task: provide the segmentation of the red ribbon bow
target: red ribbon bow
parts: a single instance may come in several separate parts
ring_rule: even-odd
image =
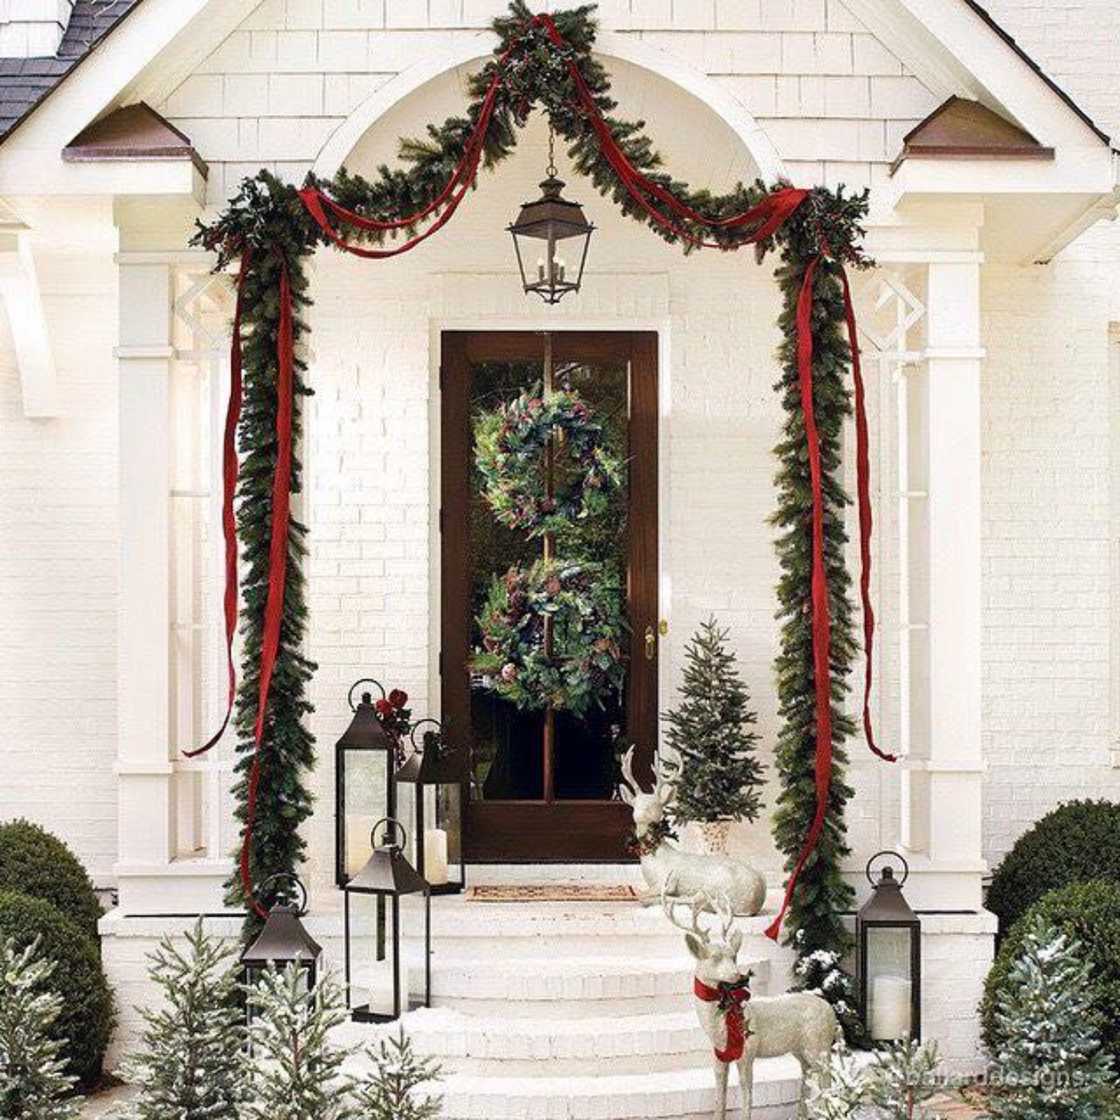
[[[709,986],[698,977],[694,977],[694,995],[703,1002],[717,1003],[726,1020],[727,1041],[725,1049],[714,1048],[715,1057],[724,1064],[738,1061],[743,1055],[746,1040],[751,1034],[746,1025],[743,1007],[751,998],[748,977],[742,977],[736,982],[722,982],[716,987]]]

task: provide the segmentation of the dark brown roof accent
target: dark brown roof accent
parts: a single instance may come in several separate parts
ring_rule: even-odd
[[[95,46],[138,6],[141,0],[76,0],[57,57],[21,58],[0,58],[0,143],[77,68]]]
[[[191,160],[205,179],[208,175],[208,166],[195,149],[188,137],[147,104],[140,102],[117,110],[90,125],[63,149],[62,158],[69,162],[91,162],[145,160]]]
[[[936,159],[1054,159],[1054,149],[1043,145],[1029,133],[1004,118],[980,102],[951,96],[904,137],[902,150],[892,165],[892,175],[904,160],[911,157]]]
[[[995,19],[978,0],[963,0],[992,31],[1000,37],[1045,83],[1104,143],[1111,144],[1111,139],[1073,99],[1070,95],[1048,76],[1042,68]],[[1091,30],[1087,28],[1085,33],[1091,36]]]

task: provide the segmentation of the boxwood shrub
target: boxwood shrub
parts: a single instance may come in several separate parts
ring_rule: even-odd
[[[0,892],[0,938],[10,938],[20,950],[38,939],[40,955],[56,962],[56,968],[46,987],[62,997],[62,1010],[52,1032],[66,1043],[63,1054],[67,1062],[67,1071],[77,1077],[84,1088],[92,1085],[101,1074],[103,1058],[115,1023],[114,1005],[96,946],[78,926],[48,902],[13,891]]]
[[[1060,932],[1080,942],[1091,967],[1093,979],[1093,1002],[1103,1024],[1103,1042],[1120,1069],[1120,883],[1105,881],[1089,881],[1072,884],[1049,893],[1035,903],[1011,929],[1005,938],[987,978],[981,1011],[984,1040],[992,1054],[998,1052],[1001,1040],[995,1014],[999,994],[1006,982],[1013,962],[1020,955],[1027,929],[1033,916],[1040,915]]]
[[[15,891],[49,902],[96,942],[98,921],[102,914],[102,909],[84,867],[66,844],[39,826],[26,820],[15,820],[0,825],[0,891]]]

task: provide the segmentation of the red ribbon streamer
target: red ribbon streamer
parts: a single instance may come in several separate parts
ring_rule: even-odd
[[[829,589],[824,558],[824,508],[819,434],[814,419],[811,322],[813,282],[823,255],[810,262],[803,279],[796,312],[798,374],[810,468],[813,554],[811,592],[816,729],[815,779],[817,803],[814,819],[787,885],[781,911],[766,932],[775,941],[801,873],[819,841],[827,819],[833,759],[831,701]],[[577,64],[569,58],[568,65],[580,104],[599,142],[601,152],[627,192],[653,222],[688,244],[726,249],[760,241],[776,233],[811,192],[791,187],[779,189],[743,212],[718,219],[707,218],[634,167],[615,138]],[[268,595],[262,644],[254,758],[249,780],[246,816],[240,864],[246,898],[252,900],[249,862],[260,775],[260,749],[283,612],[290,505],[293,356],[292,295],[287,267],[281,268],[278,352],[278,457],[274,476]],[[415,214],[391,220],[370,219],[342,206],[317,187],[306,187],[298,193],[312,219],[335,245],[361,258],[386,259],[410,251],[448,223],[474,182],[502,80],[499,72],[492,80],[460,160],[440,194]],[[856,325],[847,275],[839,265],[853,369],[857,447],[857,475],[865,668],[863,722],[869,749],[886,761],[896,761],[875,744],[870,711],[875,620],[870,597],[872,516],[869,479],[869,437]],[[230,705],[220,731],[204,746],[187,757],[203,753],[217,742],[229,722],[235,690],[232,644],[237,602],[237,559],[233,505],[237,474],[235,439],[241,400],[241,314],[248,253],[242,259],[233,334],[231,399],[227,413],[223,523],[226,541],[226,583],[225,610],[230,678]],[[328,213],[337,221],[373,233],[409,228],[439,212],[428,228],[392,249],[372,248],[348,242],[334,226]],[[707,241],[682,224],[741,231],[734,246]],[[536,15],[529,26],[544,26],[552,43],[560,49],[567,45],[550,15]],[[498,60],[501,67],[510,55],[509,50]],[[263,917],[259,902],[251,903]]]
[[[720,1062],[729,1063],[742,1059],[746,1040],[752,1032],[746,1029],[743,1005],[751,999],[750,987],[741,981],[734,985],[721,985],[715,988],[709,986],[698,977],[694,977],[694,995],[703,1002],[718,1003],[724,1013],[727,1032],[727,1042],[725,1048],[714,1047],[715,1056]]]

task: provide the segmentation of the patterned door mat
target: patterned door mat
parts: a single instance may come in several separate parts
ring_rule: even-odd
[[[550,884],[546,885],[484,885],[469,887],[466,896],[469,900],[491,902],[632,902],[639,898],[634,888],[627,885],[579,884]]]

